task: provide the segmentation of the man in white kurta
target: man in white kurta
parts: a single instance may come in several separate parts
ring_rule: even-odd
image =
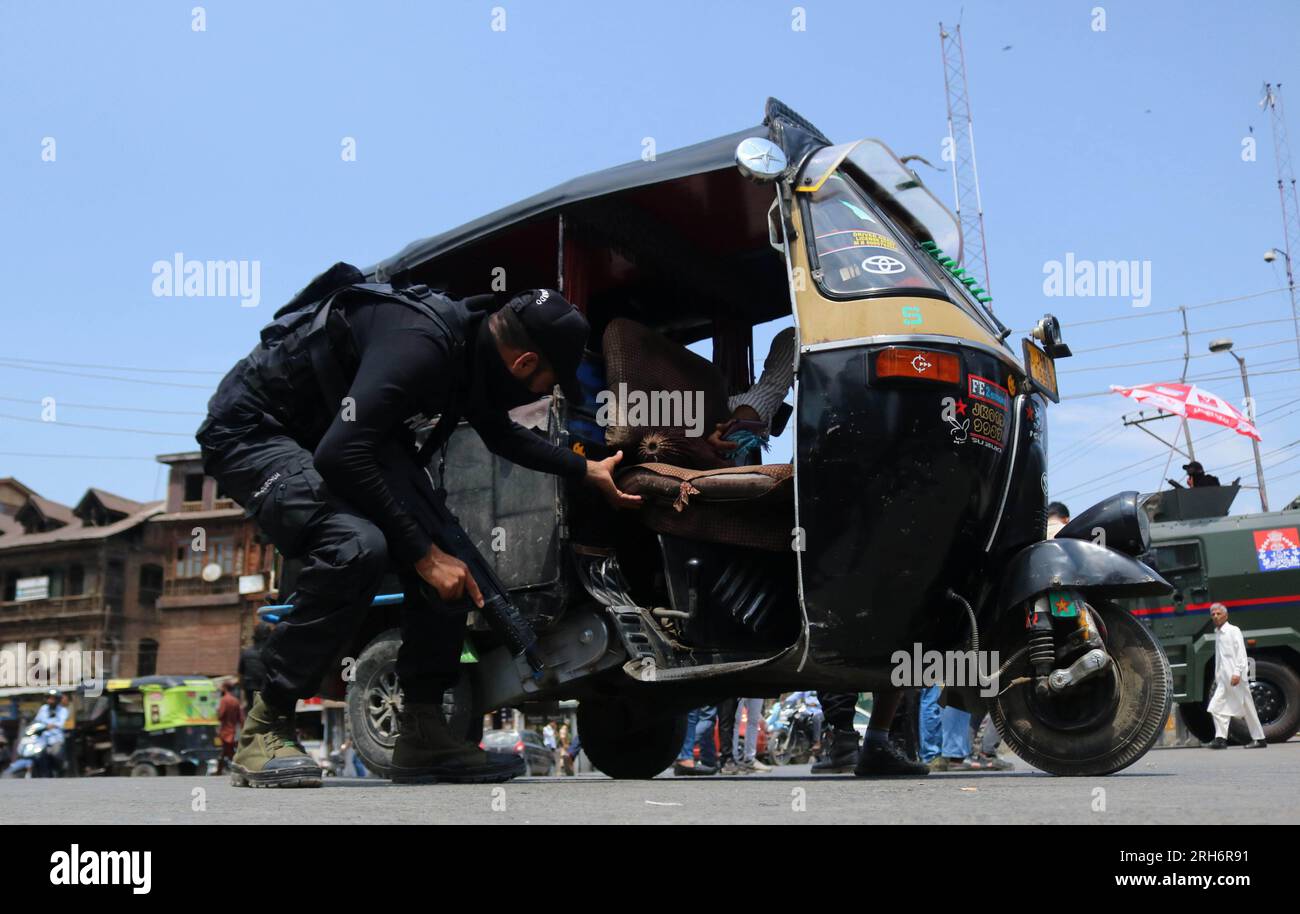
[[[1263,748],[1267,746],[1251,693],[1248,678],[1248,660],[1244,640],[1239,628],[1229,623],[1227,610],[1223,603],[1214,603],[1211,607],[1211,618],[1217,630],[1215,665],[1216,686],[1208,707],[1214,722],[1216,735],[1209,748],[1217,749],[1226,748],[1228,731],[1232,717],[1241,717],[1245,719],[1252,741],[1247,748]]]

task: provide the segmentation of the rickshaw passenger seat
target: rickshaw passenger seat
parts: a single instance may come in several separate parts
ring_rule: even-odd
[[[617,473],[617,483],[626,493],[643,496],[643,505],[638,513],[642,521],[654,531],[694,539],[776,551],[789,551],[794,523],[793,488],[793,469],[791,464],[772,464],[705,470],[693,470],[660,463],[648,463],[629,467]]]

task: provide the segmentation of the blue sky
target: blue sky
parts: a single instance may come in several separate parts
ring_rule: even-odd
[[[807,31],[793,31],[790,2],[655,3],[539,2],[207,3],[205,32],[194,32],[189,1],[122,4],[7,2],[0,10],[0,250],[5,279],[0,346],[0,469],[55,499],[73,503],[90,484],[144,500],[161,494],[157,453],[188,449],[212,384],[249,347],[275,307],[335,259],[368,265],[407,244],[569,178],[639,157],[646,136],[664,151],[757,123],[766,95],[781,97],[837,141],[871,135],[938,164],[946,123],[937,23],[956,21],[963,3],[804,2]],[[1300,3],[1259,1],[1248,8],[1207,2],[968,2],[963,18],[996,309],[1006,324],[1021,330],[1047,310],[1059,315],[1078,358],[1060,364],[1066,396],[1177,376],[1180,364],[1126,365],[1182,355],[1179,338],[1096,351],[1096,347],[1178,333],[1176,314],[1145,314],[1124,298],[1047,298],[1043,265],[1066,258],[1151,262],[1151,312],[1266,292],[1284,286],[1284,273],[1260,255],[1282,241],[1268,121],[1255,104],[1265,79],[1292,87],[1290,125],[1300,149]],[[1288,299],[1277,292],[1190,311],[1194,355],[1215,335],[1232,336],[1252,367],[1274,508],[1299,494],[1300,387]],[[1109,394],[1071,399],[1050,411],[1053,492],[1076,509],[1122,488],[1153,489],[1162,477],[1164,448],[1119,421],[1127,402]],[[152,265],[179,252],[193,259],[260,261],[261,304],[245,309],[232,297],[155,297]],[[1247,440],[1197,427],[1198,457],[1226,478],[1251,475]],[[1218,355],[1193,360],[1191,373],[1229,376],[1203,383],[1235,402],[1242,396],[1231,358]],[[1257,162],[1242,162],[1241,143],[1252,125],[1260,140]],[[919,166],[923,178],[948,201],[950,177]],[[40,422],[44,397],[56,398],[57,422]],[[343,137],[356,138],[356,162],[340,158]],[[493,6],[505,8],[506,30],[492,30]],[[1092,30],[1096,5],[1106,9],[1105,32]],[[55,162],[41,160],[46,136],[54,139]],[[1242,495],[1237,509],[1255,509],[1254,495]]]

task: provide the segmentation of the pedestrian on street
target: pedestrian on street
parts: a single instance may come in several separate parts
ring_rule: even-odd
[[[34,777],[61,777],[63,770],[64,731],[69,715],[69,709],[63,704],[61,693],[56,689],[50,689],[47,694],[46,702],[37,710],[33,723],[44,725],[40,735],[43,748],[33,772]]]
[[[234,757],[239,728],[244,724],[245,712],[235,694],[234,686],[230,680],[224,680],[221,684],[221,697],[218,703],[217,714],[219,725],[218,733],[222,748],[217,773],[225,773],[230,761]]]
[[[542,738],[544,746],[548,749],[558,762],[559,758],[559,751],[555,723],[549,719],[545,724],[542,731]]]
[[[920,761],[927,765],[942,753],[942,729],[941,722],[943,709],[938,700],[943,688],[937,684],[923,688],[919,703],[919,719]]]
[[[940,715],[940,754],[929,763],[929,769],[934,772],[943,772],[959,770],[973,770],[968,758],[971,754],[971,742],[970,713],[950,705],[942,708]]]
[[[717,708],[713,706],[705,706],[691,711],[687,717],[687,726],[685,739],[677,761],[673,765],[674,776],[709,776],[718,774],[717,747],[715,740],[715,726],[717,722]],[[695,759],[694,753],[697,743],[700,749],[699,760]]]
[[[1243,637],[1239,628],[1229,622],[1227,607],[1222,603],[1216,602],[1211,605],[1211,618],[1216,628],[1215,671],[1215,689],[1209,703],[1208,710],[1214,721],[1215,737],[1209,745],[1210,749],[1223,749],[1227,747],[1227,737],[1231,719],[1235,717],[1244,718],[1252,741],[1245,748],[1264,748],[1268,745],[1254,704],[1248,679],[1249,662]]]
[[[763,698],[742,698],[738,700],[738,711],[743,710],[745,717],[745,734],[743,752],[740,743],[739,727],[734,728],[735,732],[732,738],[732,756],[739,771],[746,774],[770,772],[770,767],[757,759],[757,751],[763,705]]]

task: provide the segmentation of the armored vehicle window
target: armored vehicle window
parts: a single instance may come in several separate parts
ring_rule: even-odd
[[[1199,542],[1194,541],[1157,546],[1153,549],[1155,569],[1165,574],[1198,570],[1202,565]]]

